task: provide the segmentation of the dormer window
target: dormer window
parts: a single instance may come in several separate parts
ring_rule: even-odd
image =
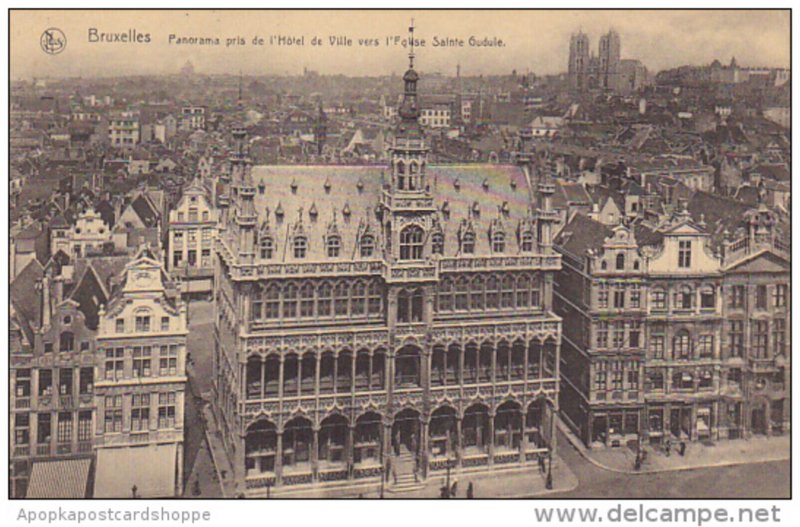
[[[503,253],[505,249],[505,234],[501,231],[495,231],[492,235],[492,252],[499,253]]]
[[[618,253],[616,256],[616,270],[624,270],[625,266],[625,257],[624,253]]]
[[[372,256],[374,252],[375,244],[374,237],[371,235],[365,235],[361,237],[360,248],[360,253],[362,258],[367,258]]]
[[[412,225],[413,226],[406,227],[400,234],[400,260],[418,260],[422,259],[423,251],[423,232],[420,227]]]
[[[680,268],[691,268],[691,252],[692,248],[691,246],[692,242],[689,240],[680,240],[679,243],[678,266]]]
[[[522,235],[521,244],[521,248],[522,252],[532,252],[534,245],[534,237],[532,231],[525,231]]]
[[[327,254],[329,258],[338,258],[340,254],[341,244],[341,240],[339,236],[329,236],[327,242]]]
[[[431,246],[432,244],[432,254],[442,255],[444,251],[444,236],[440,233],[434,233],[432,237]]]
[[[264,237],[260,242],[260,255],[262,259],[272,259],[274,250],[274,240],[270,237]]]
[[[303,236],[298,236],[294,238],[293,244],[294,254],[294,258],[299,259],[303,259],[306,257],[308,246],[307,238]]]
[[[473,233],[469,232],[463,235],[462,241],[461,252],[465,254],[473,254],[475,249],[475,237]]]

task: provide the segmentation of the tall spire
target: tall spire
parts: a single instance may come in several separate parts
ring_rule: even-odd
[[[412,17],[409,29],[409,70],[413,70],[414,65],[413,62],[415,57],[414,50],[414,20]]]
[[[412,19],[409,29],[409,68],[405,73],[403,77],[404,85],[404,92],[403,101],[398,112],[401,118],[401,121],[399,126],[401,130],[406,130],[413,125],[418,125],[419,110],[417,102],[417,83],[419,76],[414,69],[414,60],[415,56],[414,49],[414,23]]]

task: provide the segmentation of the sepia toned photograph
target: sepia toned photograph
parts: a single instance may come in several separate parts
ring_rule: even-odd
[[[787,499],[791,497],[791,10],[479,10],[90,10],[11,9],[8,13],[8,441],[8,498],[18,500],[82,499],[512,499]],[[761,513],[739,509],[731,521],[756,521]]]

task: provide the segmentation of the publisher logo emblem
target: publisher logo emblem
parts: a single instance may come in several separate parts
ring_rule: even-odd
[[[53,55],[58,54],[65,49],[67,41],[63,32],[57,28],[49,28],[45,30],[40,38],[40,45],[44,52]]]

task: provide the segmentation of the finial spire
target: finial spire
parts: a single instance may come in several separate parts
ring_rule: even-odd
[[[411,22],[409,29],[409,47],[410,45],[409,59],[410,69],[413,69],[413,64],[415,56],[414,51],[414,20],[412,17]]]

